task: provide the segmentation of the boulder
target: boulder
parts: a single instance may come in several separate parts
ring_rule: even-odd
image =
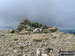
[[[52,32],[56,32],[57,30],[57,28],[55,27],[50,27],[49,26],[48,31]]]
[[[42,33],[43,30],[41,28],[37,28],[33,30],[33,33]]]

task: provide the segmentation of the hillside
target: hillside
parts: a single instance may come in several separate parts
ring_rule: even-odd
[[[33,23],[31,22],[27,19],[23,19],[19,24],[17,28],[13,30],[4,31],[0,31],[0,56],[59,56],[59,52],[60,50],[63,51],[74,51],[75,49],[75,36],[74,34],[64,33],[59,31],[56,27],[48,26],[37,23]]]

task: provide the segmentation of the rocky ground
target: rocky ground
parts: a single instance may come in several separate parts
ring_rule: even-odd
[[[65,34],[61,32],[57,32],[44,34],[45,33],[35,34],[29,34],[31,35],[27,34],[23,35],[18,34],[20,35],[16,34],[6,33],[5,34],[2,32],[0,32],[0,56],[37,56],[37,51],[38,53],[37,49],[38,50],[42,53],[44,53],[48,55],[49,56],[58,56],[58,54],[59,50],[68,51],[72,51],[70,50],[74,51],[75,49],[75,36],[72,34],[65,33],[67,34]]]
[[[14,34],[14,30],[6,31],[0,31],[0,56],[59,56],[59,53],[58,53],[60,50],[65,51],[74,51],[75,49],[75,35],[73,34],[65,33],[54,30],[56,31],[53,30],[57,28],[52,28],[51,26],[50,30],[51,28],[50,32],[49,30],[45,32],[42,32],[45,31],[42,29],[44,28],[38,28],[43,30],[44,31],[40,32],[39,30],[34,30],[36,29],[35,27],[33,31],[25,31],[25,30],[23,27],[24,30],[20,31],[21,32],[16,32],[16,29]],[[47,27],[46,31],[48,29]]]

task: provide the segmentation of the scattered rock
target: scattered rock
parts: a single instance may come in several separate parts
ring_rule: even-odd
[[[36,54],[37,56],[41,56],[41,54],[40,49],[37,49]]]
[[[0,37],[4,37],[6,35],[2,34],[1,33]]]
[[[49,56],[45,53],[41,53],[43,54],[40,56]]]
[[[32,32],[26,31],[21,31],[23,32],[19,32],[19,34],[30,34]]]
[[[14,52],[15,53],[17,53],[19,51],[15,49]]]
[[[55,27],[51,27],[47,29],[52,32],[56,32],[57,30],[57,28]]]
[[[46,48],[45,52],[46,50],[49,54],[49,52],[52,53],[53,52],[53,48]]]
[[[33,33],[42,33],[42,29],[38,28],[37,28],[33,30]]]
[[[17,56],[24,56],[21,54],[17,54]]]

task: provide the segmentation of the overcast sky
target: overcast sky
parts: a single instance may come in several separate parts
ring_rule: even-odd
[[[67,28],[71,27],[75,27],[75,0],[0,0],[0,27],[15,27],[18,23],[21,18],[25,17],[32,21],[37,22],[41,22],[39,23],[50,25],[54,25],[58,27],[59,26],[60,27],[64,27],[62,28],[69,27]]]

